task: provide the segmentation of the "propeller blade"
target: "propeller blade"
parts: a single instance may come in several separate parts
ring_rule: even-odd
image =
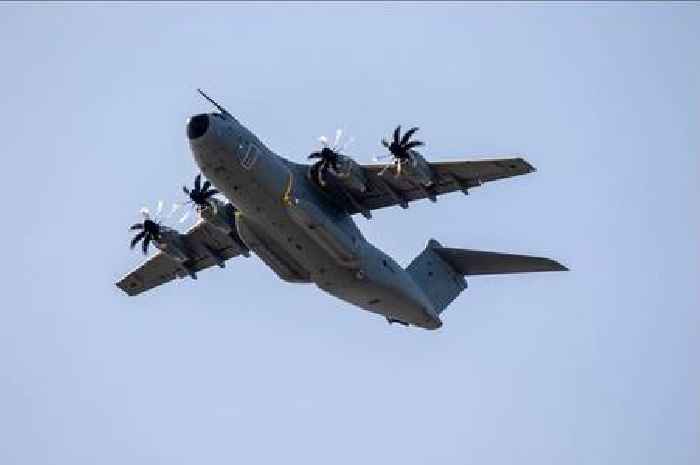
[[[173,204],[170,211],[165,218],[168,219],[181,207],[181,204],[177,203],[173,203]]]
[[[182,223],[190,216],[191,210],[188,209],[183,215],[178,222],[179,223],[181,224]]]
[[[198,191],[201,189],[201,174],[198,174],[195,178],[195,190]]]
[[[211,185],[211,182],[207,180],[206,180],[203,185],[202,187],[202,191],[205,192],[208,190]]]
[[[389,148],[390,144],[389,143],[386,139],[383,138],[381,141],[382,145],[387,148]]]
[[[401,146],[407,143],[410,138],[415,132],[419,130],[419,128],[418,127],[414,127],[405,133],[400,142]]]
[[[208,191],[204,194],[204,198],[206,199],[210,198],[219,193],[219,191],[215,189],[213,189]]]
[[[406,151],[415,147],[422,146],[424,145],[424,142],[415,140],[410,142],[403,147]]]
[[[147,234],[146,231],[141,231],[131,240],[130,247],[132,249],[134,249],[137,243]]]
[[[144,228],[143,224],[141,223],[137,223],[133,225],[128,229],[131,230],[143,230]]]
[[[394,131],[393,136],[393,140],[395,144],[399,145],[399,140],[400,130],[401,126],[399,124]]]
[[[187,195],[189,196],[190,192],[190,190],[185,186],[183,186],[183,192]]]
[[[307,158],[309,159],[322,158],[322,156],[320,152],[312,152]]]
[[[142,243],[142,250],[144,254],[145,255],[146,255],[148,251],[148,247],[151,240],[151,236],[150,234],[146,234],[144,239]]]
[[[324,167],[326,167],[326,163],[324,160],[316,171],[317,180],[320,186],[326,186],[323,176]]]
[[[336,130],[336,134],[335,139],[333,144],[333,148],[336,149],[337,149],[343,132],[343,130],[339,128]]]
[[[338,148],[338,151],[341,152],[347,150],[348,147],[353,143],[355,139],[354,137],[351,137],[346,140],[347,141],[342,142]]]

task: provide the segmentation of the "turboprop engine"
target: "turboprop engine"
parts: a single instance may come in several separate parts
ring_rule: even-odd
[[[319,138],[322,148],[312,153],[307,158],[320,160],[310,168],[310,175],[313,181],[323,188],[333,187],[338,186],[342,188],[357,192],[365,192],[367,189],[367,179],[360,165],[350,157],[341,153],[343,146],[340,142],[342,131],[338,129],[334,145],[329,145],[327,138],[323,136]]]
[[[220,199],[212,198],[208,200],[207,205],[205,205],[196,207],[198,212],[202,219],[223,233],[228,235],[236,231],[235,223],[236,221],[235,215],[236,209],[230,204],[224,204]]]
[[[142,208],[141,213],[144,219],[142,223],[137,223],[131,226],[129,230],[136,231],[141,231],[131,240],[130,247],[133,249],[140,241],[144,255],[148,253],[148,248],[151,243],[157,248],[178,262],[182,263],[188,260],[185,244],[180,233],[173,229],[163,225],[159,221],[151,219],[150,213],[147,208]]]
[[[236,208],[230,203],[225,203],[213,196],[219,192],[215,189],[211,189],[211,184],[208,180],[201,184],[201,173],[195,177],[193,190],[183,185],[183,191],[188,195],[189,199],[188,203],[193,204],[196,211],[202,219],[204,221],[224,234],[229,236],[234,239],[244,252],[247,253],[247,248],[239,235],[236,224]],[[190,210],[188,210],[179,222],[184,221],[189,214]]]
[[[341,154],[334,153],[332,154],[324,154],[323,157],[328,157],[323,159],[312,167],[312,176],[317,183],[324,188],[330,185],[336,184],[348,190],[359,192],[365,192],[367,189],[367,181],[364,173],[359,164],[349,157]]]
[[[412,135],[420,129],[416,127],[410,128],[402,137],[400,133],[402,127],[399,125],[394,129],[393,136],[390,140],[382,139],[382,145],[388,149],[392,158],[392,162],[385,167],[380,173],[382,176],[387,169],[392,168],[394,169],[395,176],[402,176],[412,181],[425,187],[431,187],[434,183],[433,174],[429,165],[425,159],[415,148],[425,145],[423,141],[411,140]]]

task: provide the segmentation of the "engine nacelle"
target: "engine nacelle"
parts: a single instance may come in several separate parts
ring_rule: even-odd
[[[396,176],[404,176],[417,184],[427,187],[434,185],[433,173],[429,165],[422,155],[415,151],[410,151],[408,159],[396,161]]]
[[[224,234],[228,235],[233,231],[235,231],[235,209],[228,207],[230,206],[215,198],[211,198],[207,200],[209,205],[204,207],[198,206],[197,211],[203,220],[220,231]]]
[[[367,180],[364,171],[356,161],[347,156],[339,155],[336,163],[329,166],[329,173],[344,187],[350,190],[360,192],[365,192],[367,189]]]
[[[202,207],[197,207],[199,214],[203,220],[224,234],[232,238],[237,244],[242,252],[245,256],[249,256],[248,248],[240,236],[237,227],[236,209],[232,204],[223,202],[213,197],[207,200],[210,206]]]
[[[309,174],[313,181],[320,185],[323,189],[335,185],[342,188],[357,192],[365,192],[367,189],[367,180],[363,170],[358,163],[348,156],[338,154],[335,161],[327,164],[324,170],[320,164],[316,164],[312,166]]]
[[[173,229],[164,226],[160,226],[160,235],[158,239],[154,241],[154,245],[160,250],[179,263],[183,263],[189,259],[187,252],[187,249],[180,233]]]

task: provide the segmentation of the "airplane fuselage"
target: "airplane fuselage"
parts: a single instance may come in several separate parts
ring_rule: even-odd
[[[290,282],[313,283],[326,292],[364,309],[398,321],[429,329],[439,328],[442,324],[429,299],[407,271],[391,258],[366,240],[349,214],[337,209],[324,192],[307,178],[308,166],[294,163],[272,152],[250,131],[230,116],[213,113],[194,116],[188,124],[188,136],[195,161],[204,174],[237,209],[236,223],[240,239],[280,277]]]

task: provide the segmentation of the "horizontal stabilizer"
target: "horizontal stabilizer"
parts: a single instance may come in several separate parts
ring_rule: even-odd
[[[457,271],[465,275],[479,275],[502,274],[549,271],[568,271],[568,268],[553,260],[547,258],[482,251],[449,248],[435,247],[434,251]]]

